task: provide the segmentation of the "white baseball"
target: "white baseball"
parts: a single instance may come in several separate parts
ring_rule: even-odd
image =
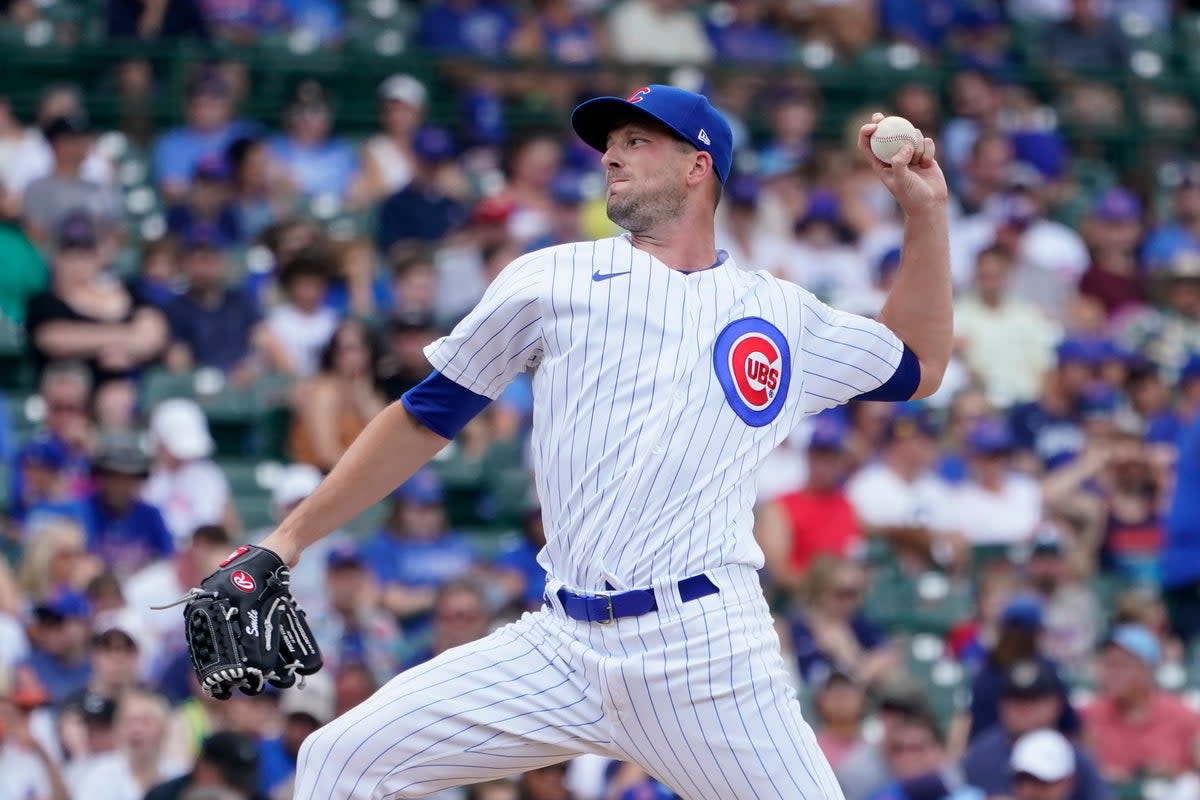
[[[924,140],[921,134],[908,119],[897,116],[887,116],[880,121],[870,138],[871,150],[877,158],[886,163],[890,163],[895,154],[906,144],[911,145],[913,149],[913,160],[919,158],[922,152]]]

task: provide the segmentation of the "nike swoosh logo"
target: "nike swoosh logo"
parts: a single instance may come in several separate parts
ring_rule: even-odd
[[[623,275],[627,275],[631,273],[631,270],[628,271],[603,274],[597,271],[592,276],[593,281],[599,282]]]

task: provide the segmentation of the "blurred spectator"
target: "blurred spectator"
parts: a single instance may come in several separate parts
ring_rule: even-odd
[[[432,608],[431,626],[428,637],[429,646],[412,657],[404,668],[409,668],[429,660],[454,647],[482,638],[489,632],[489,620],[487,593],[483,587],[470,580],[456,579],[442,585],[437,589]]]
[[[335,716],[339,716],[358,705],[370,697],[379,686],[365,665],[350,663],[342,666],[335,674]]]
[[[885,445],[880,459],[864,467],[847,481],[846,492],[866,533],[890,543],[897,550],[903,564],[923,564],[930,557],[945,565],[955,561],[954,521],[950,514],[951,489],[934,471],[935,445],[935,429],[923,412],[900,409],[887,424]]]
[[[465,577],[477,568],[479,561],[467,537],[449,529],[445,520],[444,495],[441,483],[431,470],[424,467],[392,493],[389,515],[379,530],[364,543],[362,552],[383,589],[382,604],[403,621],[407,632],[424,627],[432,610],[438,587]]]
[[[40,447],[47,440],[64,448],[67,454],[64,469],[67,493],[72,497],[81,497],[85,491],[89,467],[88,451],[91,445],[92,429],[88,413],[91,382],[88,370],[77,362],[54,362],[44,370],[40,379],[38,396],[45,406],[44,426],[30,433],[28,447]],[[23,493],[23,478],[19,469],[13,469],[11,475],[10,501],[15,502]],[[19,449],[14,460],[14,467],[19,464],[23,455]]]
[[[954,516],[968,542],[974,546],[1008,544],[1029,540],[1042,516],[1041,492],[1037,483],[1028,476],[1015,471],[1012,457],[1015,445],[1006,425],[1002,421],[986,420],[976,424],[968,437],[970,478],[955,490],[952,502]]]
[[[982,382],[990,402],[999,408],[1034,401],[1039,393],[1044,373],[1053,364],[1053,345],[1058,333],[1056,324],[1030,304],[1014,298],[1008,290],[1012,269],[1012,258],[1004,249],[993,246],[981,251],[976,259],[973,291],[958,301],[955,308],[955,331],[966,365]]]
[[[1093,298],[1101,304],[1110,318],[1142,303],[1142,283],[1138,260],[1138,246],[1142,236],[1141,203],[1129,190],[1115,188],[1108,191],[1098,200],[1084,226],[1084,233],[1091,250],[1091,264],[1080,280],[1079,290],[1082,295]]]
[[[123,579],[157,559],[172,555],[175,548],[173,538],[157,508],[139,499],[149,471],[149,460],[137,444],[123,437],[113,437],[101,444],[93,465],[94,490],[85,502],[84,515],[89,551],[101,558],[107,568]]]
[[[1159,689],[1155,679],[1155,672],[1161,663],[1161,651],[1153,633],[1140,624],[1126,624],[1115,627],[1101,651],[1099,665],[1099,689],[1096,699],[1082,710],[1086,737],[1108,781],[1119,783],[1139,776],[1172,779],[1196,770],[1200,756],[1200,716],[1176,697]]]
[[[865,800],[897,777],[891,771],[891,760],[888,756],[888,750],[894,755],[901,750],[895,743],[904,740],[903,731],[911,720],[933,718],[923,688],[910,679],[894,676],[879,689],[877,701],[879,726],[881,731],[878,741],[865,740],[846,754],[834,771],[847,800]]]
[[[1180,250],[1169,262],[1155,270],[1150,276],[1151,284],[1149,288],[1155,306],[1145,308],[1127,318],[1119,331],[1119,337],[1122,344],[1139,353],[1163,371],[1169,379],[1175,378],[1191,353],[1200,352],[1200,251]]]
[[[715,57],[724,63],[777,63],[787,58],[790,44],[779,26],[770,24],[771,4],[763,0],[750,0],[735,4],[728,15],[708,14],[706,21],[706,29]]]
[[[1044,525],[1034,536],[1024,571],[1029,590],[1036,594],[1043,606],[1044,628],[1040,648],[1050,658],[1074,674],[1084,674],[1089,664],[1102,622],[1101,611],[1095,597],[1080,578],[1078,569],[1073,566],[1066,550],[1068,546],[1055,528]]]
[[[70,800],[71,794],[51,753],[38,740],[30,728],[30,713],[34,705],[43,699],[22,691],[11,679],[6,679],[6,685],[0,691],[0,772],[4,777],[4,791],[8,797],[32,800]]]
[[[247,238],[256,237],[281,217],[292,204],[294,190],[285,172],[272,158],[266,139],[243,136],[230,143],[224,154],[230,174],[229,178],[230,202],[239,231]]]
[[[188,86],[185,110],[185,125],[162,134],[155,142],[153,157],[154,172],[160,190],[168,202],[181,201],[185,196],[188,184],[199,162],[206,157],[222,157],[227,147],[235,140],[252,134],[250,123],[232,120],[234,107],[232,88],[216,68],[205,68],[191,80]]]
[[[399,245],[436,242],[457,231],[467,221],[467,211],[454,187],[459,168],[454,160],[455,152],[450,133],[444,128],[425,126],[416,135],[412,145],[416,158],[413,176],[402,187],[388,196],[379,207],[375,242],[381,253],[390,254]]]
[[[498,578],[516,608],[526,611],[534,611],[544,606],[547,576],[546,569],[536,560],[546,541],[540,503],[532,491],[522,522],[521,540],[499,553],[493,561],[493,567]]]
[[[123,211],[120,197],[111,187],[86,179],[82,173],[83,165],[92,146],[93,129],[87,116],[81,111],[70,116],[60,117],[48,122],[43,134],[49,143],[54,157],[53,171],[48,175],[30,182],[23,195],[22,206],[27,230],[34,242],[46,246],[70,216],[84,212],[95,227],[104,252],[111,254],[117,241],[118,227]]]
[[[507,779],[499,779],[493,781],[489,781],[468,787],[465,800],[521,800],[517,786]]]
[[[137,275],[129,282],[128,286],[132,294],[148,304],[160,309],[164,308],[175,298],[182,288],[182,277],[179,271],[177,242],[172,237],[164,236],[145,241],[140,251]]]
[[[424,6],[416,34],[416,41],[420,46],[444,55],[470,55],[487,59],[502,57],[515,30],[516,22],[512,9],[505,5],[477,0],[438,0]]]
[[[6,97],[0,97],[0,182],[18,200],[32,181],[51,175],[55,167],[55,154],[42,132],[55,120],[62,118],[81,118],[83,107],[79,90],[71,84],[52,84],[43,91],[39,99],[34,125],[23,130]],[[114,178],[114,168],[109,158],[94,145],[83,161],[80,176],[83,180],[102,185],[111,185]]]
[[[766,556],[766,568],[772,586],[784,591],[794,591],[802,586],[806,570],[821,555],[849,556],[861,543],[861,532],[854,508],[843,487],[848,465],[846,457],[846,433],[838,423],[817,421],[807,447],[807,479],[803,487],[783,495],[756,510],[756,537]]]
[[[95,227],[84,214],[70,214],[57,233],[57,250],[53,262],[52,283],[48,290],[30,298],[25,323],[36,372],[40,375],[52,359],[81,359],[91,369],[96,392],[125,393],[132,387],[119,385],[136,375],[138,370],[161,353],[165,343],[166,328],[161,313],[132,296],[123,286],[104,271]]]
[[[613,54],[619,61],[645,64],[668,65],[705,63],[712,60],[714,53],[699,16],[682,0],[622,0],[609,15],[609,37],[613,47]]]
[[[441,334],[433,317],[430,313],[409,312],[394,315],[387,324],[389,346],[382,370],[383,377],[381,383],[385,394],[389,400],[396,400],[407,391],[417,385],[431,373],[432,368],[424,354],[423,348],[432,342]]]
[[[830,298],[840,292],[864,293],[871,285],[869,267],[860,252],[854,246],[854,235],[843,217],[840,204],[835,194],[824,189],[810,193],[807,210],[795,225],[795,238],[789,254],[784,277],[802,286],[820,297]]]
[[[1015,742],[1025,735],[1041,729],[1053,728],[1062,710],[1061,683],[1051,667],[1044,662],[1022,661],[1010,667],[1005,675],[1001,690],[999,723],[980,734],[970,745],[963,757],[962,766],[967,782],[989,794],[1011,796],[1014,776],[1010,766]],[[1074,800],[1102,800],[1110,795],[1093,760],[1082,750],[1073,746],[1076,766],[1076,780],[1070,797]]]
[[[982,134],[992,128],[1001,103],[998,85],[993,77],[986,71],[975,69],[955,71],[950,84],[950,103],[952,115],[943,126],[937,146],[939,160],[946,166],[951,185],[957,195],[961,195],[964,187],[961,172]],[[988,193],[984,188],[981,196]]]
[[[326,672],[306,678],[306,686],[283,691],[280,701],[280,711],[283,716],[283,728],[278,739],[278,744],[284,755],[292,773],[271,795],[277,798],[292,796],[296,765],[300,748],[306,737],[334,719],[334,687]]]
[[[181,546],[189,540],[194,530],[202,525],[221,525],[233,532],[240,532],[241,525],[232,501],[232,492],[227,477],[211,459],[214,445],[204,413],[194,401],[184,398],[171,398],[161,402],[151,413],[150,431],[155,447],[154,463],[141,497],[161,512],[176,544]]]
[[[280,3],[264,3],[251,0],[198,0],[207,23],[215,38],[237,45],[249,45],[261,35],[282,30],[285,26],[284,5]]]
[[[65,699],[67,704],[78,704],[85,707],[90,703],[100,700],[112,702],[115,711],[115,704],[137,685],[139,673],[138,667],[139,653],[137,643],[129,632],[118,627],[108,627],[92,636],[90,651],[91,668],[87,686]]]
[[[852,560],[823,554],[816,558],[807,571],[804,604],[790,619],[791,647],[797,659],[801,677],[807,681],[820,680],[834,670],[844,672],[866,685],[875,685],[893,676],[898,667],[897,652],[889,643],[886,635],[861,609],[867,591],[865,570]]]
[[[379,606],[379,588],[367,566],[366,561],[352,542],[330,550],[327,556],[324,585],[327,596],[328,611],[320,617],[313,617],[314,634],[321,648],[327,668],[337,669],[346,664],[357,663],[365,665],[379,684],[388,681],[398,670],[402,641],[394,617]]]
[[[175,615],[151,609],[173,602],[217,568],[218,563],[232,550],[234,542],[228,531],[218,526],[207,525],[196,528],[188,541],[173,557],[152,562],[126,579],[123,584],[127,605],[137,616],[140,631],[153,641],[153,653],[146,653],[145,674],[157,677],[161,673],[167,660],[184,651],[185,643],[179,635],[178,622]]]
[[[103,569],[96,559],[87,553],[86,533],[74,520],[50,517],[29,530],[29,541],[24,551],[18,574],[20,588],[27,604],[42,602],[62,591],[82,592],[90,580]]]
[[[548,233],[554,202],[551,196],[551,188],[562,161],[562,145],[558,136],[544,131],[534,131],[512,139],[504,151],[502,165],[507,181],[506,187],[499,197],[510,203],[513,207],[507,219],[507,232],[522,248],[535,242]]]
[[[1053,730],[1041,729],[1024,734],[1014,744],[1009,764],[1012,774],[1012,800],[1066,800],[1076,795],[1077,775],[1075,752],[1070,743],[1059,733]]]
[[[734,175],[725,185],[723,203],[718,207],[725,212],[718,218],[718,244],[729,253],[732,260],[744,269],[764,269],[778,276],[784,276],[790,255],[788,241],[769,232],[761,223],[758,212],[758,203],[762,189],[761,182],[751,175]]]
[[[1130,46],[1116,23],[1103,17],[1100,0],[1071,0],[1069,17],[1056,22],[1046,30],[1039,49],[1048,55],[1051,64],[1063,72],[1088,74],[1103,73],[1126,67]]]
[[[41,436],[31,439],[19,452],[16,464],[19,475],[15,477],[20,493],[10,498],[9,518],[18,525],[36,529],[38,519],[45,516],[61,516],[74,519],[81,519],[81,508],[69,485],[66,470],[68,463],[68,453],[65,446],[50,436]]]
[[[91,640],[90,623],[91,610],[85,597],[80,593],[64,589],[34,605],[32,621],[27,630],[30,643],[30,653],[18,669],[26,668],[33,672],[53,703],[60,704],[73,694],[85,688],[91,677],[92,664],[89,658]]]
[[[227,285],[227,262],[211,232],[205,232],[184,243],[181,266],[188,283],[186,291],[167,306],[166,313],[170,326],[172,342],[165,361],[172,370],[179,372],[205,367],[219,369],[236,385],[244,385],[263,372],[264,365],[279,372],[289,373],[292,368],[284,349],[264,324],[252,298],[243,291]]]
[[[1044,376],[1040,394],[1035,401],[1015,405],[1010,411],[1009,421],[1018,449],[1036,461],[1036,468],[1054,469],[1073,460],[1086,446],[1081,413],[1084,395],[1092,385],[1099,359],[1094,343],[1082,338],[1067,338],[1058,344],[1056,350],[1057,367]]]
[[[85,769],[72,770],[72,782],[79,787],[90,787],[81,796],[99,793],[112,800],[141,800],[148,790],[165,780],[173,779],[186,771],[186,766],[165,761],[161,753],[168,715],[168,706],[160,696],[143,690],[131,689],[123,694],[116,706],[116,750],[92,759]]]
[[[566,781],[567,764],[560,763],[529,770],[521,774],[518,780],[518,792],[521,800],[575,800],[567,786]]]
[[[298,84],[284,113],[284,133],[271,139],[270,146],[272,153],[287,172],[302,194],[310,196],[328,195],[338,198],[346,198],[359,170],[358,160],[353,149],[345,140],[330,137],[333,121],[332,112],[324,88],[315,80],[305,80]]]
[[[1200,507],[1200,417],[1196,417],[1189,423],[1179,442],[1179,457],[1176,467],[1176,478],[1165,522],[1165,532],[1160,564],[1163,597],[1169,612],[1171,628],[1189,646],[1200,632]]]
[[[396,249],[391,260],[391,281],[390,288],[392,297],[393,319],[410,315],[429,315],[434,313],[437,296],[438,277],[432,254],[423,248],[414,247],[409,249]]]
[[[812,155],[814,131],[818,116],[815,98],[810,88],[784,88],[769,98],[769,137],[757,153],[760,170],[769,165],[780,164],[800,165]],[[837,216],[837,201],[833,195],[827,192],[821,195],[820,200],[810,197],[807,202],[811,212],[814,205],[827,215]]]
[[[197,0],[110,0],[107,4],[107,35],[109,39],[169,40],[190,38],[204,40],[209,39],[209,27]]]
[[[1033,596],[1020,594],[1010,597],[1001,614],[996,638],[987,649],[981,664],[971,682],[969,740],[973,742],[1004,720],[1006,693],[1028,691],[1023,697],[1039,700],[1040,704],[1032,710],[1013,703],[1017,711],[1051,713],[1049,721],[1036,726],[1052,725],[1068,736],[1075,736],[1080,728],[1080,720],[1068,697],[1066,687],[1059,675],[1056,665],[1040,652],[1039,641],[1044,628],[1042,605]],[[1033,688],[1025,687],[1024,682],[1032,681],[1034,673],[1039,683]]]
[[[324,304],[336,264],[333,254],[324,248],[312,247],[303,251],[277,270],[276,279],[283,300],[271,308],[266,317],[266,327],[285,352],[298,377],[309,377],[317,371],[321,354],[328,344],[338,325],[339,314]]]
[[[423,119],[427,100],[427,90],[419,80],[408,74],[394,74],[379,85],[378,94],[382,132],[371,137],[365,144],[363,150],[363,169],[356,191],[364,202],[376,202],[402,189],[409,184],[416,172],[418,155],[414,147],[414,140]]]
[[[1171,196],[1170,211],[1170,221],[1152,230],[1147,237],[1141,251],[1142,261],[1148,269],[1156,270],[1170,263],[1179,252],[1200,250],[1200,163],[1193,162],[1182,165],[1180,180]]]
[[[923,796],[919,792],[929,784],[945,790],[945,783],[938,772],[947,766],[944,734],[938,720],[932,714],[914,714],[901,717],[894,725],[894,730],[884,743],[883,751],[892,781],[881,787],[870,796],[874,800],[890,800]]]
[[[584,204],[587,198],[581,177],[569,172],[559,172],[554,178],[549,189],[551,204],[544,234],[527,245],[527,250],[531,251],[548,247],[591,239],[582,229]]]
[[[296,393],[290,446],[293,460],[314,465],[326,472],[330,470],[361,431],[386,406],[386,400],[376,385],[374,370],[379,361],[378,344],[370,331],[358,321],[348,318],[339,324],[321,354],[318,372],[306,381]]]
[[[326,48],[334,48],[340,46],[345,34],[345,12],[341,3],[336,0],[281,0],[284,21],[293,37],[310,38]]]
[[[24,323],[28,300],[47,288],[50,276],[45,260],[21,228],[16,217],[5,210],[15,198],[8,194],[6,189],[0,184],[0,264],[5,264],[5,269],[0,271],[0,321],[20,325]]]
[[[155,786],[145,796],[146,800],[181,800],[190,795],[190,791],[203,787],[222,790],[221,797],[226,797],[230,800],[267,800],[256,792],[259,768],[259,757],[257,748],[253,739],[243,734],[231,732],[217,732],[205,739],[196,763],[188,774]]]
[[[208,155],[199,160],[191,176],[192,181],[184,202],[170,207],[166,214],[167,231],[179,240],[187,241],[211,231],[215,242],[221,249],[239,245],[244,239],[236,210],[230,199],[228,169],[222,156]]]
[[[835,772],[849,753],[864,743],[862,728],[866,710],[866,694],[864,688],[849,675],[835,670],[824,679],[813,686],[813,705],[817,715],[813,724],[820,749]]]
[[[533,0],[532,12],[522,19],[511,40],[510,51],[513,56],[524,59],[548,60],[562,65],[587,65],[609,55],[610,47],[606,31],[589,8],[571,0]]]
[[[970,618],[959,622],[947,635],[947,643],[950,653],[973,674],[983,665],[988,655],[988,648],[997,641],[1003,621],[1004,612],[1018,587],[1018,577],[1007,561],[994,561],[980,565],[975,583],[973,614]]]

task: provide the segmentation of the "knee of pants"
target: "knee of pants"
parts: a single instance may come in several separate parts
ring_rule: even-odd
[[[403,800],[428,796],[425,792],[413,789],[413,794],[404,789],[394,790],[395,786],[406,786],[405,770],[389,770],[385,764],[378,764],[367,767],[355,767],[350,764],[356,751],[364,740],[355,734],[357,727],[343,718],[326,725],[306,737],[299,749],[293,795],[293,800],[377,800],[384,795],[372,793],[385,773],[390,772],[386,796],[390,800]]]

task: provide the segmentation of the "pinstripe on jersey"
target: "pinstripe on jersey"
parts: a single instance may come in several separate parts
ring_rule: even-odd
[[[802,288],[764,273],[741,270],[724,255],[713,268],[688,273],[676,271],[619,237],[556,247],[529,254],[510,264],[490,287],[478,306],[448,335],[425,349],[432,366],[463,387],[494,399],[517,372],[534,366],[533,464],[548,541],[540,557],[549,574],[572,587],[587,590],[644,586],[663,578],[680,578],[734,563],[760,567],[764,557],[751,535],[754,476],[767,453],[781,442],[802,417],[849,400],[884,383],[897,369],[904,345],[878,322],[831,309]],[[762,318],[784,335],[791,359],[791,380],[779,413],[767,425],[751,426],[735,411],[714,370],[713,353],[717,335],[731,323],[750,317]]]

